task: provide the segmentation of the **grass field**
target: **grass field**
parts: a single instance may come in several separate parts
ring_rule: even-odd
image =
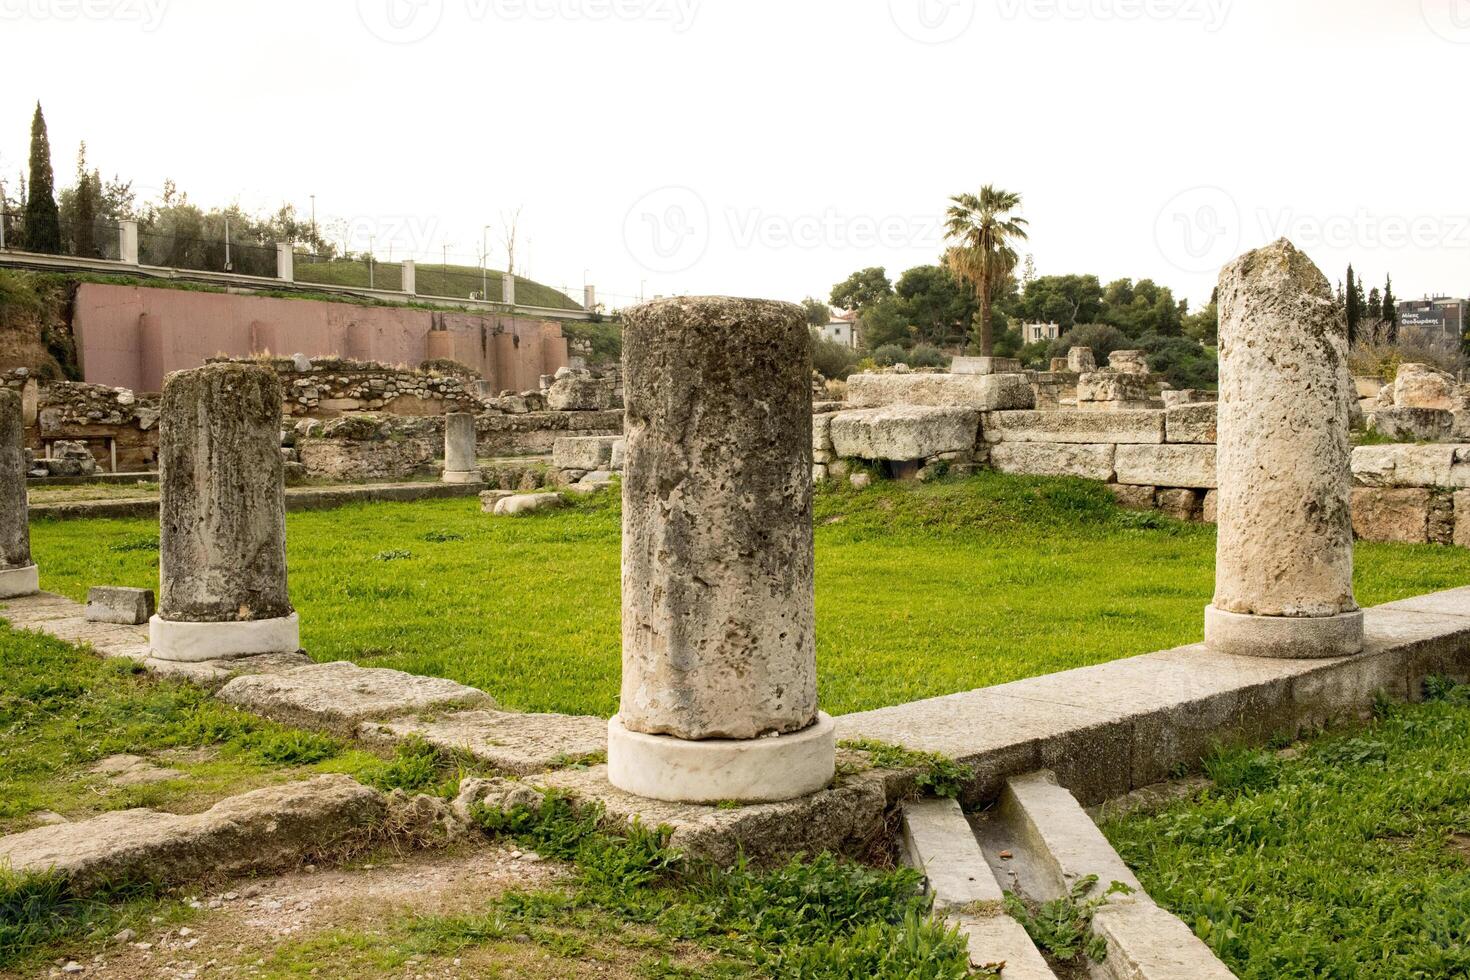
[[[882,483],[866,491],[823,490],[817,501],[817,624],[821,697],[827,711],[844,713],[984,686],[1198,641],[1213,582],[1214,528],[1118,509],[1104,487],[1086,481],[984,475],[926,485]],[[313,656],[443,676],[484,688],[512,709],[609,715],[616,710],[619,672],[619,517],[616,500],[606,495],[563,512],[512,521],[483,516],[474,500],[368,505],[287,516],[292,597],[302,614],[304,644]],[[44,588],[83,600],[90,584],[156,586],[157,524],[150,520],[37,521],[32,537]],[[1441,546],[1362,545],[1358,548],[1358,599],[1368,605],[1470,583],[1470,551]]]
[[[418,295],[457,298],[466,298],[472,293],[481,292],[488,280],[488,298],[496,302],[502,298],[501,272],[487,269],[484,276],[478,267],[419,263],[415,270],[415,287]],[[366,264],[362,261],[346,262],[310,263],[298,261],[294,267],[295,280],[299,283],[313,283],[368,288],[369,276]],[[519,304],[555,309],[580,310],[582,306],[557,289],[517,276],[516,299]],[[372,278],[373,288],[397,291],[402,289],[402,268],[400,264],[379,262],[374,268]]]
[[[1438,691],[1436,700],[1423,706],[1387,706],[1371,729],[1324,739],[1284,754],[1255,750],[1221,754],[1206,766],[1215,784],[1196,797],[1156,812],[1107,823],[1104,829],[1154,898],[1183,918],[1243,980],[1441,978],[1470,976],[1470,735],[1470,687]]]

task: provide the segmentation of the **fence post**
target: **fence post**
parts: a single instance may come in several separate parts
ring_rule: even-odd
[[[516,300],[515,277],[513,273],[507,272],[502,278],[502,302],[507,305],[515,305]]]
[[[287,282],[294,282],[294,254],[293,245],[288,242],[278,242],[276,246],[277,252],[277,278]]]
[[[139,265],[139,249],[138,226],[136,220],[124,220],[119,223],[119,258],[122,263],[135,266]]]
[[[406,294],[413,295],[417,295],[416,284],[416,264],[415,260],[405,260],[402,264],[402,291]]]

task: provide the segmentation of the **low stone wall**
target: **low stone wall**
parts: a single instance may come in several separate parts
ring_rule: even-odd
[[[159,399],[157,395],[138,395],[129,389],[74,382],[39,382],[23,368],[0,374],[0,386],[20,392],[27,445],[39,459],[58,441],[85,444],[100,471],[139,472],[155,469],[158,444]]]
[[[240,359],[218,358],[210,362],[237,360],[271,367],[280,378],[284,392],[284,415],[326,419],[349,413],[384,411],[403,416],[424,417],[462,411],[475,412],[484,410],[472,376],[392,367],[376,363],[337,359],[275,358]]]

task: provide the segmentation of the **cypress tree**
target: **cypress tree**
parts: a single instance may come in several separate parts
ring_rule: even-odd
[[[72,233],[74,254],[79,257],[90,258],[98,257],[96,238],[97,189],[86,167],[84,142],[79,149],[77,183],[75,194],[75,226]]]
[[[1346,310],[1348,341],[1350,347],[1356,343],[1361,310],[1358,299],[1360,290],[1355,278],[1355,273],[1350,263],[1347,271],[1346,300]]]
[[[1399,318],[1396,299],[1393,293],[1391,275],[1388,275],[1382,303],[1382,317],[1387,325],[1388,342],[1396,345],[1398,338]]]
[[[27,200],[25,216],[25,247],[30,251],[55,254],[61,251],[59,210],[55,199],[53,170],[46,124],[40,103],[38,101],[33,119],[31,135],[29,195]]]

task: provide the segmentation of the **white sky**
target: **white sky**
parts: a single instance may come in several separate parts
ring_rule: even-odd
[[[0,0],[0,42],[8,67],[0,95],[0,167],[11,186],[25,163],[30,112],[37,97],[46,109],[59,183],[70,184],[79,139],[104,173],[133,177],[146,196],[170,176],[199,203],[266,209],[288,200],[307,212],[314,192],[320,224],[349,221],[359,250],[372,232],[380,257],[475,260],[484,225],[522,204],[521,271],[579,291],[585,275],[614,306],[645,291],[825,298],[832,284],[860,266],[885,265],[891,274],[935,259],[941,246],[935,224],[949,195],[991,182],[1022,193],[1038,271],[1152,278],[1201,303],[1224,260],[1285,233],[1310,253],[1335,284],[1350,260],[1376,285],[1391,271],[1399,296],[1470,292],[1470,134],[1464,111],[1470,48],[1470,0],[281,0]]]

